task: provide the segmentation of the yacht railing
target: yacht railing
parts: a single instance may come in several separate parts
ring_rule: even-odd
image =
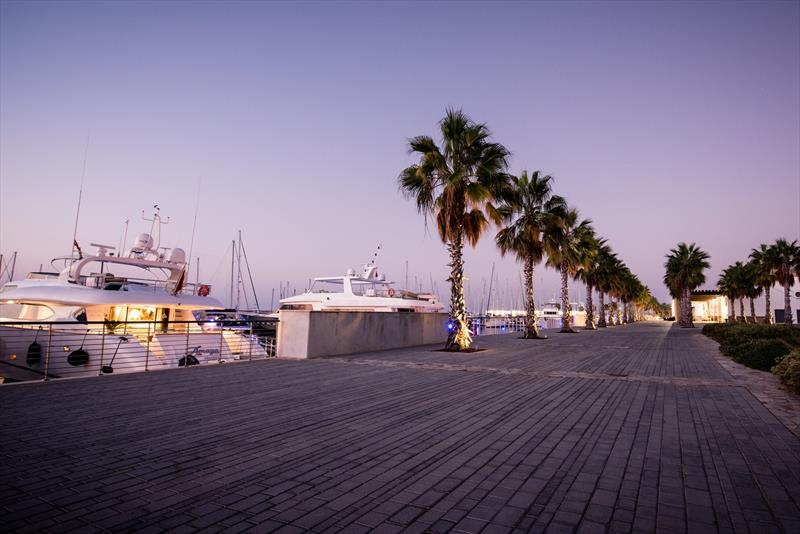
[[[146,291],[151,290],[156,292],[165,290],[171,292],[175,290],[176,285],[175,281],[146,278],[110,276],[106,274],[92,274],[80,276],[80,284],[88,287],[100,289],[124,291],[133,289],[139,291]],[[202,284],[186,282],[181,287],[180,294],[201,295],[205,292],[204,296],[209,294],[212,286],[208,284]]]
[[[275,323],[261,320],[237,320],[214,322],[181,321],[75,322],[0,322],[0,383],[94,376],[176,368],[183,368],[271,358],[276,356]]]

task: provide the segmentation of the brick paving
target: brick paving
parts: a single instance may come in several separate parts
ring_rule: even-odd
[[[748,390],[747,374],[731,373],[717,361],[716,345],[695,330],[683,330],[664,324],[638,324],[535,341],[519,340],[513,335],[478,338],[485,351],[461,356],[419,348],[309,361],[263,361],[94,378],[10,385],[0,388],[0,531],[33,532],[97,531],[176,532],[550,532],[800,532],[800,440]]]

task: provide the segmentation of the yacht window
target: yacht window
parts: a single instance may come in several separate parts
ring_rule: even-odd
[[[313,306],[306,304],[285,304],[281,305],[280,310],[311,310]]]
[[[156,308],[147,306],[112,306],[109,311],[108,316],[108,320],[118,322],[122,322],[126,321],[130,322],[143,321],[151,322],[156,320]]]
[[[343,293],[344,291],[343,283],[340,281],[314,281],[310,287],[309,292],[314,293]]]
[[[0,303],[0,318],[25,321],[43,321],[48,319],[54,315],[54,311],[48,306],[38,304],[16,303],[8,303],[4,304]]]
[[[386,296],[387,289],[383,285],[366,282],[357,283],[353,282],[352,286],[353,294],[360,296]]]

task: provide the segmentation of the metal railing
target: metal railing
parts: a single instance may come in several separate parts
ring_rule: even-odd
[[[271,358],[276,355],[275,322],[259,320],[238,320],[233,321],[209,322],[188,321],[66,322],[0,322],[0,383],[84,376],[93,376],[215,364]]]

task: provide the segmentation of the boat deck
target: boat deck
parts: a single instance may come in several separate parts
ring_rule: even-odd
[[[84,379],[8,385],[0,388],[0,531],[107,531],[398,532],[654,532],[800,532],[800,438],[796,435],[800,401],[779,392],[771,374],[743,371],[718,355],[715,343],[695,331],[650,322],[535,341],[517,339],[516,334],[477,338],[482,351],[465,355],[439,352],[427,347],[305,361],[271,360]]]

